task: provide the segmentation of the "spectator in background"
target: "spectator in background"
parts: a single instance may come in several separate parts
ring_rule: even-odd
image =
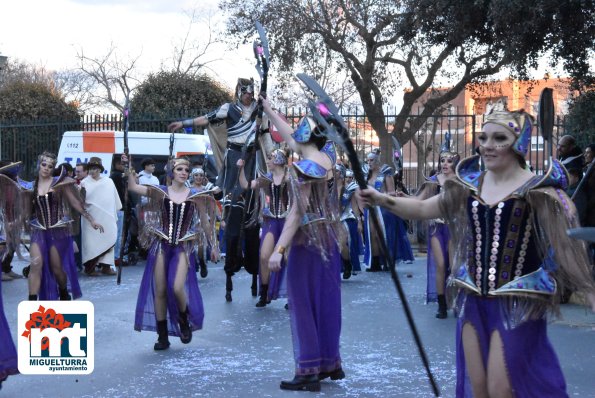
[[[585,173],[581,185],[580,191],[576,193],[572,199],[575,203],[578,212],[581,225],[585,227],[595,227],[595,169],[594,165],[595,143],[592,143],[585,148],[583,159],[585,164],[584,169]],[[594,264],[595,262],[595,244],[591,242],[590,249],[591,259]]]
[[[583,154],[581,148],[577,146],[576,141],[574,137],[569,135],[565,135],[560,138],[557,146],[558,152],[558,159],[564,166],[567,170],[574,169],[582,169],[583,165]]]
[[[112,170],[110,174],[110,178],[114,184],[121,203],[124,204],[124,200],[125,190],[123,174],[124,172],[124,167],[121,161],[121,154],[115,154],[112,164]],[[120,256],[122,236],[122,232],[124,213],[123,208],[117,212],[117,238],[115,246],[115,264],[117,265],[120,260]],[[130,209],[130,201],[127,202]]]
[[[88,171],[87,164],[85,163],[77,163],[74,172],[74,178],[76,182],[77,186],[79,185],[82,180],[88,176]]]
[[[592,143],[587,146],[584,151],[583,157],[584,163],[584,171],[586,172],[588,168],[595,158],[595,143]]]
[[[143,169],[138,175],[138,183],[142,185],[159,185],[159,181],[157,177],[152,174],[155,172],[155,161],[151,158],[146,158],[141,161],[141,166]]]
[[[87,210],[104,228],[104,233],[100,235],[87,220],[82,219],[82,255],[86,275],[96,276],[95,267],[99,266],[103,275],[115,275],[115,271],[110,267],[115,264],[114,251],[117,235],[117,212],[121,209],[122,205],[115,186],[111,179],[100,176],[104,170],[101,159],[97,157],[91,157],[88,163],[89,176],[81,182],[81,186],[85,191],[84,199]]]
[[[80,231],[74,235],[73,233],[74,247],[74,253],[76,265],[78,270],[81,271],[83,270],[82,256],[81,249],[81,240],[82,232],[79,224],[79,228],[75,228],[75,232],[77,229]],[[77,163],[74,170],[74,179],[77,187],[80,188],[80,184],[82,180],[88,176],[88,169],[86,163]],[[79,220],[74,222],[80,222]]]

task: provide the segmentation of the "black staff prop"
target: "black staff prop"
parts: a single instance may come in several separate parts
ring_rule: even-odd
[[[128,161],[124,164],[125,171],[123,177],[124,190],[123,201],[123,207],[124,211],[123,220],[123,225],[121,233],[121,241],[119,257],[119,261],[117,267],[117,274],[116,281],[117,285],[121,285],[122,267],[126,254],[127,244],[126,246],[130,222],[130,217],[128,184],[129,159]],[[130,108],[128,99],[127,98],[123,115],[123,130],[124,152],[127,159],[129,158],[128,133],[129,131],[129,116]]]

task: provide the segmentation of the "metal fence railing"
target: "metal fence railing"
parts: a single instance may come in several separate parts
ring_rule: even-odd
[[[60,120],[48,121],[0,121],[0,159],[19,160],[23,162],[23,178],[32,178],[36,164],[37,156],[44,151],[58,152],[62,135],[66,131],[121,131],[123,127],[122,115],[84,115],[80,120],[72,122]],[[446,132],[450,132],[452,141],[451,148],[463,157],[472,155],[475,150],[476,134],[481,128],[482,116],[463,114],[444,114],[429,117],[413,139],[403,145],[401,158],[403,169],[402,177],[405,187],[414,192],[425,176],[438,167],[438,156],[443,145]],[[374,148],[379,147],[378,139],[365,114],[357,108],[342,110],[342,115],[347,124],[356,150],[362,159]],[[132,113],[130,120],[130,131],[164,132],[171,121],[186,117],[204,114],[202,110],[190,114],[166,118],[135,117]],[[550,154],[537,128],[532,140],[528,161],[537,173],[548,167],[547,158]],[[294,126],[307,111],[302,108],[288,108],[279,110],[285,114],[288,122]],[[559,136],[565,134],[564,119],[558,118],[555,122],[553,144],[555,157],[555,144]],[[387,109],[385,118],[387,130],[391,132],[397,115],[397,109]],[[188,133],[201,133],[196,129]],[[411,115],[410,120],[421,116]]]

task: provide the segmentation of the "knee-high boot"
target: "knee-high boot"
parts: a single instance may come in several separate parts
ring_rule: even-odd
[[[438,311],[435,316],[437,317],[435,318],[443,319],[447,318],[447,308],[446,299],[444,294],[440,295],[438,295]]]
[[[168,337],[167,320],[163,320],[161,321],[157,321],[157,326],[158,340],[154,346],[154,350],[164,350],[170,347],[170,343]]]
[[[256,304],[255,306],[258,307],[265,307],[267,304],[268,284],[262,284],[260,287],[260,296],[259,300]]]
[[[188,307],[186,307],[185,311],[179,313],[179,324],[180,330],[181,336],[180,334],[180,339],[183,344],[188,344],[192,339],[192,330],[191,330],[188,318]]]

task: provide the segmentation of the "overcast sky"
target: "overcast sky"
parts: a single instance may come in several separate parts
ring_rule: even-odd
[[[189,19],[187,13],[195,8],[206,14],[210,11],[217,12],[217,0],[30,0],[3,0],[0,4],[0,54],[13,58],[44,66],[53,70],[77,68],[77,49],[83,48],[87,56],[99,57],[106,53],[112,42],[122,55],[128,54],[133,58],[140,54],[139,66],[143,72],[157,71],[163,61],[170,57],[172,45],[186,35]],[[247,77],[256,75],[251,45],[246,45],[233,53],[222,46],[211,53],[212,59],[223,58],[222,60],[210,65],[216,78],[230,87],[234,86],[239,72],[248,69]]]

